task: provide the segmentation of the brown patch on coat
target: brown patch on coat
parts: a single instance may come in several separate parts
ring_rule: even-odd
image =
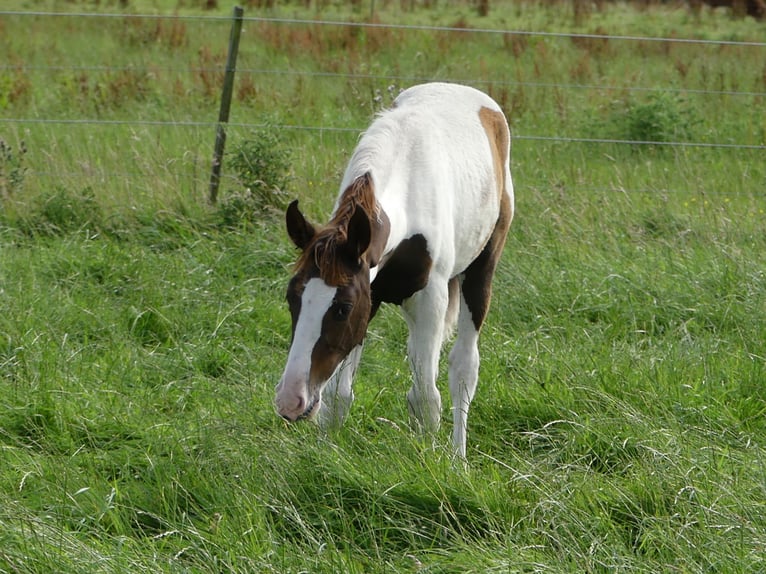
[[[492,295],[492,278],[501,255],[513,216],[513,207],[506,191],[506,177],[505,162],[508,161],[510,150],[510,134],[503,113],[484,107],[479,112],[481,122],[487,134],[491,149],[500,203],[499,217],[489,240],[479,255],[466,269],[463,274],[462,292],[476,330],[479,331],[487,315]]]
[[[466,304],[471,314],[474,325],[477,331],[481,328],[488,311],[492,294],[492,279],[503,249],[512,218],[513,212],[509,197],[504,194],[500,207],[500,215],[488,242],[480,254],[466,269],[463,274],[462,291]]]
[[[493,159],[493,163],[498,195],[501,201],[506,189],[506,177],[505,164],[509,157],[510,149],[510,135],[506,120],[502,112],[485,107],[482,107],[479,112],[479,117],[482,125],[487,135]]]
[[[372,296],[372,303],[371,316],[375,315],[381,303],[391,303],[399,305],[406,299],[425,287],[428,281],[432,264],[432,259],[429,253],[426,238],[421,234],[416,234],[400,242],[377,275],[371,286]]]

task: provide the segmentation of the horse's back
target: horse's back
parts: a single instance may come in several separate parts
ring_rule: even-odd
[[[404,91],[397,97],[389,114],[391,120],[403,126],[399,136],[404,141],[400,142],[413,154],[413,167],[422,170],[424,176],[438,182],[442,177],[456,187],[459,203],[470,202],[469,197],[460,197],[461,192],[465,193],[495,182],[505,180],[504,174],[498,173],[498,169],[508,168],[510,142],[507,122],[498,104],[487,94],[468,86],[445,83],[429,83],[415,86]],[[477,201],[483,202],[483,198],[476,197]]]
[[[394,101],[393,107],[397,108],[409,106],[415,106],[433,110],[444,108],[452,114],[457,114],[462,110],[478,112],[482,106],[500,112],[500,106],[487,94],[469,86],[448,83],[434,82],[414,86],[400,93]]]
[[[430,83],[415,86],[401,93],[394,102],[392,116],[400,115],[400,121],[408,127],[409,136],[415,143],[408,146],[412,155],[411,167],[416,167],[409,187],[413,192],[407,199],[409,218],[422,218],[421,224],[429,229],[426,235],[444,246],[450,244],[452,271],[461,269],[476,256],[493,230],[505,196],[513,197],[509,169],[509,133],[506,119],[497,103],[485,93],[467,86],[444,83]]]

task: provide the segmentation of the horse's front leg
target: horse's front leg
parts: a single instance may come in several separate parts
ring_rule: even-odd
[[[444,328],[444,319],[448,304],[448,296],[447,281],[432,281],[422,290],[417,292],[402,305],[409,330],[408,348],[409,360],[413,377],[412,385],[407,395],[410,414],[420,429],[427,433],[434,433],[439,429],[441,414],[441,398],[436,383],[438,373],[439,357]]]
[[[319,412],[318,422],[324,430],[341,427],[344,422],[354,398],[352,384],[361,358],[363,345],[359,343],[339,365],[329,380],[322,393],[322,402]]]

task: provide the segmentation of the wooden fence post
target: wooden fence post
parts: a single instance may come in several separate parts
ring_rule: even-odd
[[[235,6],[233,12],[234,19],[230,33],[229,46],[221,99],[210,182],[209,193],[209,202],[214,205],[217,201],[222,161],[226,139],[226,130],[225,126],[228,121],[233,91],[233,87],[239,43],[243,18],[243,7]]]

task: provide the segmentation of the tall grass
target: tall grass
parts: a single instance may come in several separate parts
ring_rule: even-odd
[[[136,121],[211,121],[228,24],[187,20],[0,17],[0,46],[12,65],[0,70],[0,118],[42,119],[45,123],[0,123],[0,421],[0,572],[756,572],[764,570],[766,474],[762,447],[766,438],[766,252],[763,150],[665,146],[671,141],[763,144],[763,104],[760,95],[700,94],[699,90],[764,92],[750,48],[468,33],[470,26],[560,31],[574,26],[574,12],[530,3],[494,4],[483,20],[469,4],[453,3],[430,9],[378,2],[376,17],[385,22],[445,24],[459,29],[437,33],[247,22],[232,121],[265,125],[342,127],[353,131],[282,129],[279,140],[290,149],[292,176],[281,184],[318,220],[327,216],[342,170],[361,128],[412,78],[463,79],[491,92],[504,105],[514,125],[513,166],[519,208],[495,283],[493,304],[481,343],[481,381],[470,419],[467,463],[449,456],[449,413],[435,442],[410,431],[404,397],[408,384],[405,326],[393,308],[383,308],[371,326],[355,390],[357,398],[345,427],[326,436],[312,425],[287,425],[274,414],[271,401],[289,343],[289,315],[282,299],[294,253],[276,216],[247,212],[256,205],[234,202],[247,186],[227,157],[221,207],[204,203],[213,129],[195,125],[163,126]],[[580,16],[575,29],[587,32],[763,40],[763,30],[719,13],[608,5]],[[368,18],[366,9],[279,4],[268,15]],[[652,146],[527,139],[525,135],[647,140]],[[230,128],[231,150],[252,136],[250,127]],[[53,119],[126,122],[56,124]]]

